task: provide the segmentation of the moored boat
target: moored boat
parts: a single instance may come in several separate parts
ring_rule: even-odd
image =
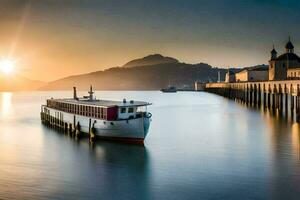
[[[167,93],[176,93],[177,92],[177,88],[174,86],[169,86],[169,87],[161,89],[162,92]]]
[[[86,133],[96,137],[100,137],[105,139],[135,142],[142,143],[147,135],[151,120],[151,113],[147,112],[147,106],[151,105],[151,103],[139,101],[128,101],[125,99],[121,101],[102,100],[94,98],[92,87],[90,88],[89,95],[82,98],[77,97],[76,89],[74,86],[74,93],[73,98],[55,99],[47,99],[47,103],[41,107],[41,115],[42,121],[49,122],[49,119],[63,126],[70,130],[82,133]]]

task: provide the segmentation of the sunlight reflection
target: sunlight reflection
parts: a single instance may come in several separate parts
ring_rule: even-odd
[[[1,117],[5,117],[9,115],[11,113],[12,105],[11,101],[12,99],[12,93],[8,92],[3,92],[5,93],[0,93],[0,95],[1,99],[0,97],[1,110],[0,115]]]
[[[295,156],[296,154],[298,161],[299,159],[299,127],[300,129],[299,123],[294,123],[292,126],[292,146],[294,154]]]

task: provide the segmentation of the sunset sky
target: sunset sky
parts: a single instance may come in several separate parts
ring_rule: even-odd
[[[269,57],[273,42],[278,52],[282,52],[290,34],[297,52],[300,52],[300,26],[298,26],[300,17],[300,1],[296,0],[159,0],[33,0],[0,0],[0,58],[8,57],[17,61],[15,70],[28,78],[49,81],[75,74],[84,73],[121,65],[132,59],[142,57],[149,54],[158,53],[168,56],[175,57],[181,61],[189,63],[205,62],[214,66],[247,66],[266,63]]]

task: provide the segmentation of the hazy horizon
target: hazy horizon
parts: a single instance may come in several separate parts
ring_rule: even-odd
[[[274,43],[278,53],[282,52],[290,34],[297,54],[298,50],[300,28],[294,25],[299,17],[298,10],[300,3],[295,0],[286,1],[254,0],[241,1],[231,0],[224,1],[218,0],[213,0],[209,2],[190,0],[186,1],[176,0],[171,3],[165,0],[157,1],[134,0],[129,2],[118,0],[109,1],[99,0],[46,0],[42,1],[32,0],[0,0],[1,5],[0,14],[0,58],[8,57],[17,61],[15,71],[28,78],[35,80],[50,81],[72,75],[101,70],[112,67],[120,66],[133,59],[156,53],[172,57],[187,63],[207,63],[215,67],[226,67],[251,66],[259,64],[266,64],[269,58],[269,53]]]

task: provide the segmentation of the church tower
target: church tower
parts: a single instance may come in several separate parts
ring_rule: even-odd
[[[285,47],[286,49],[286,53],[294,53],[294,46],[291,41],[289,36],[289,40]]]
[[[273,49],[271,51],[271,59],[269,61],[269,80],[276,80],[276,69],[277,71],[276,67],[277,51],[276,52],[275,48],[273,44]]]
[[[273,60],[277,58],[277,50],[276,52],[275,48],[273,44],[273,48],[271,52],[271,60]]]

